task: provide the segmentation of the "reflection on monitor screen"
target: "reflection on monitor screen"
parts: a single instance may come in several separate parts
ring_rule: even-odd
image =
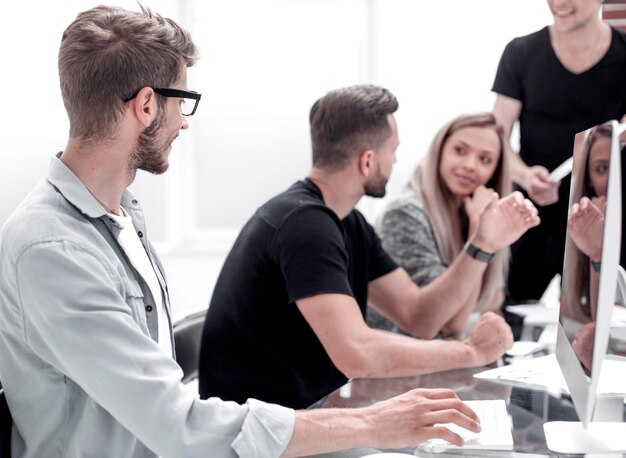
[[[575,355],[581,363],[581,368],[587,375],[591,375],[597,313],[597,307],[604,235],[604,214],[606,210],[612,135],[612,123],[605,123],[578,135],[575,142],[574,159],[570,197],[570,212],[567,223],[566,254],[564,265],[561,305],[559,321]]]
[[[586,453],[617,450],[626,451],[626,426],[623,422],[626,387],[621,385],[608,396],[598,393],[598,384],[607,380],[609,368],[613,379],[618,369],[619,381],[626,378],[626,310],[623,297],[626,290],[624,271],[622,267],[622,207],[622,143],[620,135],[626,127],[611,121],[580,133],[575,138],[570,196],[559,320],[557,335],[556,355],[581,422],[556,426],[553,421],[544,425],[548,447],[556,451],[571,453]],[[596,436],[598,421],[613,421],[621,433]],[[568,441],[574,441],[580,449],[556,449]],[[603,431],[610,430],[604,422]]]

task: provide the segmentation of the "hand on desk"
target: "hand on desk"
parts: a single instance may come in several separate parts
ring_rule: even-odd
[[[437,424],[454,423],[466,429],[476,432],[480,430],[476,414],[455,395],[454,391],[443,389],[416,389],[396,397],[376,403],[370,407],[364,408],[366,421],[371,424],[378,442],[372,445],[379,448],[402,448],[412,446],[434,438],[440,438],[459,446],[463,444],[462,438],[457,434],[442,426],[433,426]]]
[[[486,365],[492,363],[505,353],[513,344],[513,335],[511,329],[502,317],[492,312],[486,312],[480,318],[473,328],[469,336],[464,342],[471,347],[475,354],[476,364],[478,366]]]

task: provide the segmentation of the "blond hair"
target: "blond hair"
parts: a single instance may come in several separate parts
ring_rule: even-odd
[[[468,235],[463,233],[462,216],[456,199],[441,179],[439,169],[443,147],[448,138],[455,132],[463,128],[472,127],[492,128],[498,136],[500,143],[500,156],[495,171],[486,186],[492,188],[501,196],[508,195],[512,189],[508,163],[504,148],[505,142],[502,128],[491,113],[481,113],[461,115],[446,123],[435,136],[425,157],[415,168],[411,178],[411,185],[420,198],[429,217],[441,257],[446,264],[450,265],[462,250]],[[493,299],[497,291],[505,286],[505,277],[508,270],[509,248],[498,251],[484,273],[476,309],[485,310]]]

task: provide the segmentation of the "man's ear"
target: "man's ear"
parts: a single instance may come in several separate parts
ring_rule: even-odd
[[[144,87],[137,93],[136,97],[131,100],[131,108],[136,118],[147,128],[156,117],[157,111],[157,105],[156,94],[152,88],[148,87]]]
[[[358,154],[358,164],[359,170],[365,177],[369,177],[374,165],[374,151],[367,149]]]

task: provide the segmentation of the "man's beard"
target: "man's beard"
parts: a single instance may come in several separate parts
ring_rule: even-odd
[[[388,179],[383,176],[380,169],[380,164],[375,175],[369,182],[365,184],[364,189],[364,194],[369,197],[380,198],[384,197],[386,194],[386,186]]]
[[[168,144],[164,140],[159,134],[165,122],[165,111],[161,109],[155,120],[141,133],[138,139],[134,150],[129,160],[129,170],[143,170],[153,174],[162,174],[169,168],[169,162],[166,153]]]

